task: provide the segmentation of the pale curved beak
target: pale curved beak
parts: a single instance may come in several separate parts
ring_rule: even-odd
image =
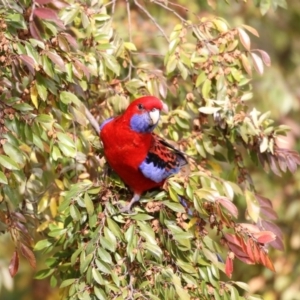
[[[151,120],[151,125],[156,125],[158,123],[160,116],[160,111],[158,109],[154,108],[149,112],[149,116]]]

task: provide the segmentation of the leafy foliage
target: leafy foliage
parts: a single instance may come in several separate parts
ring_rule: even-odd
[[[265,67],[270,65],[269,55],[263,50],[251,48],[250,34],[258,37],[258,31],[247,25],[232,29],[226,20],[216,17],[186,20],[174,9],[177,5],[155,1],[150,5],[156,5],[177,17],[178,22],[170,34],[166,34],[145,6],[136,1],[126,9],[130,21],[130,11],[138,9],[154,22],[154,27],[162,33],[167,50],[162,61],[156,62],[165,66],[157,70],[150,62],[143,63],[130,32],[128,40],[122,40],[114,30],[109,3],[70,1],[5,1],[0,10],[1,18],[0,48],[1,76],[0,179],[1,186],[0,207],[1,231],[10,233],[16,247],[8,270],[13,277],[18,271],[20,253],[34,268],[36,263],[32,248],[49,256],[46,260],[47,269],[39,270],[36,277],[40,279],[50,277],[51,286],[60,286],[64,299],[238,299],[247,293],[247,285],[241,282],[229,281],[221,274],[232,275],[236,258],[247,264],[261,264],[273,271],[274,267],[268,255],[268,246],[283,250],[281,230],[273,223],[277,217],[270,200],[257,193],[246,162],[250,156],[253,165],[260,165],[279,176],[288,170],[294,173],[300,161],[298,153],[277,147],[277,137],[286,133],[287,127],[275,125],[268,112],[262,113],[247,106],[253,95],[251,81],[253,69],[262,75]],[[117,202],[127,200],[130,196],[116,175],[107,176],[99,138],[88,125],[88,119],[96,127],[94,120],[86,111],[87,105],[98,121],[126,109],[129,100],[146,93],[165,99],[172,108],[170,115],[162,117],[161,132],[163,136],[175,141],[179,148],[189,155],[190,169],[168,180],[163,191],[148,193],[133,215],[123,215],[118,212]],[[246,204],[247,220],[242,217],[237,206],[238,201]],[[272,1],[275,7],[285,2]]]

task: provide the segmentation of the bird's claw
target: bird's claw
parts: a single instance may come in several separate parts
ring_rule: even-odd
[[[131,210],[132,206],[133,205],[128,204],[124,206],[120,204],[118,204],[119,212],[122,213],[132,214],[134,212]]]

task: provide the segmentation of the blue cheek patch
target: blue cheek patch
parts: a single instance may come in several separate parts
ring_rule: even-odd
[[[146,160],[143,161],[139,167],[139,168],[145,177],[150,179],[155,182],[158,183],[162,181],[171,175],[179,172],[179,167],[178,167],[168,170],[166,168],[158,166],[158,165],[153,162],[147,162],[147,157]]]
[[[157,124],[151,125],[151,120],[147,112],[142,114],[137,114],[133,115],[130,121],[130,125],[131,129],[137,132],[144,133],[148,133],[153,131],[156,125]]]
[[[102,130],[105,125],[114,119],[114,117],[111,117],[102,122],[102,124],[100,126],[100,130]]]

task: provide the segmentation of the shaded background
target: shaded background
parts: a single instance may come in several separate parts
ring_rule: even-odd
[[[191,1],[177,0],[178,4],[188,7],[188,12],[183,11],[180,7],[175,8],[177,12],[188,18],[195,18],[194,13],[201,17],[210,14],[224,18],[232,27],[246,24],[256,28],[260,35],[260,39],[252,36],[252,48],[259,48],[268,52],[272,60],[272,66],[266,69],[263,76],[257,76],[254,81],[254,99],[248,104],[264,112],[270,110],[277,124],[286,124],[291,127],[291,131],[285,139],[281,141],[283,147],[300,151],[299,137],[300,133],[300,118],[299,114],[300,104],[300,1],[288,1],[288,10],[279,8],[275,11],[270,11],[262,17],[260,10],[253,5],[252,0],[247,3],[231,1],[227,5],[224,1],[218,0],[214,11],[205,1]],[[278,225],[283,231],[285,238],[285,252],[271,250],[271,257],[278,272],[274,273],[260,266],[251,266],[236,262],[233,280],[249,282],[252,292],[260,294],[267,300],[279,299],[288,300],[300,299],[300,197],[300,170],[293,175],[287,174],[280,178],[272,174],[266,175],[262,169],[252,167],[251,172],[259,193],[270,199],[278,215]],[[21,261],[20,271],[12,281],[7,268],[14,248],[9,235],[1,235],[0,240],[0,299],[11,300],[20,300],[59,299],[58,291],[51,290],[47,280],[39,281],[33,279],[34,273],[26,261]],[[159,55],[166,52],[165,43],[158,36],[157,29],[149,19],[140,11],[136,7],[132,7],[131,16],[132,38],[140,53],[140,58],[153,62],[159,68],[163,68]],[[125,3],[120,1],[116,5],[114,15],[114,27],[121,37],[128,41],[128,24]],[[172,15],[157,6],[149,5],[147,7],[157,21],[167,32],[171,31],[178,20]],[[38,257],[38,269],[43,268],[43,257]]]

